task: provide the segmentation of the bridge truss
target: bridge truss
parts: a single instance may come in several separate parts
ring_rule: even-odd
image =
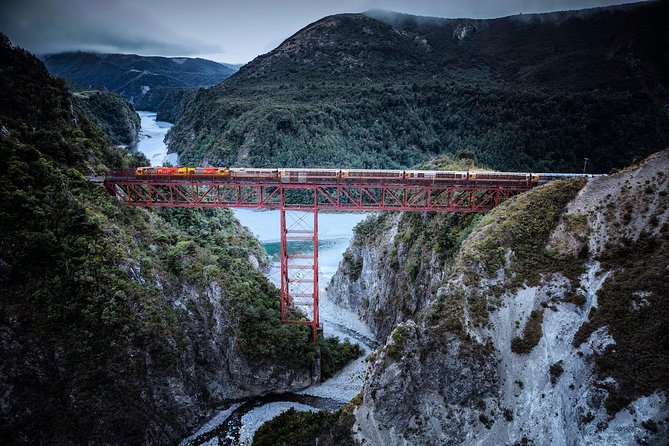
[[[279,179],[256,179],[234,180],[215,176],[193,175],[136,175],[134,171],[112,171],[105,177],[104,184],[108,193],[130,206],[151,207],[229,208],[280,209],[281,319],[284,323],[305,324],[311,326],[313,341],[317,342],[319,326],[318,300],[319,296],[318,269],[318,211],[410,211],[443,212],[487,212],[504,200],[530,189],[531,185],[511,185],[492,182],[482,183],[453,182],[436,184],[431,182],[409,184],[400,181],[379,179],[365,182],[341,181],[283,182]],[[290,242],[300,242],[308,248],[300,253],[290,252]],[[292,311],[299,308],[303,313]]]

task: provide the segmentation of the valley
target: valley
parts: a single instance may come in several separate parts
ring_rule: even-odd
[[[275,11],[260,22],[241,20],[243,8],[211,5],[211,20],[197,8],[179,11],[178,26],[165,27],[177,5],[161,5],[142,29],[108,28],[89,43],[35,56],[0,32],[0,37],[0,140],[0,430],[1,444],[104,444],[272,446],[491,445],[666,445],[669,434],[669,61],[669,1],[651,1],[579,10],[497,15],[462,18],[432,17],[382,10],[346,12],[335,9],[296,23]],[[231,46],[259,45],[255,36],[288,22],[302,24],[261,45],[245,65],[222,64]],[[245,24],[234,41],[212,42],[202,37]],[[310,322],[313,315],[315,251],[321,328]],[[124,15],[111,3],[107,14],[93,14],[99,26]],[[136,170],[147,166],[198,170]],[[317,230],[309,211],[318,207]],[[341,207],[359,212],[331,212]]]
[[[328,299],[326,289],[321,290],[320,313],[324,336],[335,336],[342,340],[347,340],[360,346],[364,354],[323,383],[313,385],[299,392],[259,398],[239,402],[220,412],[191,435],[182,441],[182,445],[199,445],[217,438],[219,444],[244,443],[251,440],[256,429],[280,413],[292,408],[299,410],[336,410],[346,404],[362,390],[366,365],[365,358],[377,344],[373,335],[355,314],[339,306]],[[327,213],[319,215],[319,279],[321,284],[327,284],[337,270],[340,261],[351,240],[355,226],[368,216],[363,213],[353,214]],[[276,287],[280,287],[279,234],[279,211],[257,211],[245,209],[235,209],[233,213],[240,223],[258,239],[268,253],[269,264],[265,275]],[[146,156],[153,165],[161,165],[166,161],[178,165],[175,155],[167,155],[163,139],[171,125],[163,122],[156,122],[156,113],[139,111],[142,124],[137,150]],[[292,252],[301,253],[299,245],[288,245]]]

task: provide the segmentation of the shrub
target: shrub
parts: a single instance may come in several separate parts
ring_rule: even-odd
[[[550,374],[551,383],[554,385],[556,384],[559,378],[563,373],[564,372],[563,363],[562,361],[558,361],[550,366],[549,372]]]
[[[351,432],[355,420],[352,414],[341,410],[334,412],[323,411],[319,412],[299,412],[292,408],[261,426],[254,435],[253,446],[311,446],[315,444],[322,446],[355,446]]]
[[[525,325],[522,337],[513,337],[511,344],[511,350],[516,353],[521,354],[529,353],[540,341],[542,334],[543,310],[534,309],[531,313]]]
[[[327,380],[351,361],[361,356],[363,352],[359,345],[351,343],[347,338],[343,343],[337,337],[319,338],[319,344],[321,351],[321,377],[323,381]]]

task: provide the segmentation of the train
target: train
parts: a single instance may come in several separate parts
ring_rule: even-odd
[[[413,183],[417,184],[462,183],[493,183],[497,185],[511,185],[536,186],[557,179],[583,176],[592,178],[593,174],[549,173],[533,173],[484,171],[405,170],[344,169],[258,168],[200,167],[138,167],[135,172],[137,176],[181,176],[195,178],[206,178],[217,177],[231,180],[252,181],[278,181],[286,183],[328,183],[349,182],[354,183],[380,181],[387,183]]]

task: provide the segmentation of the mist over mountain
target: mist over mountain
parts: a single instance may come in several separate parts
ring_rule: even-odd
[[[184,162],[217,164],[252,165],[390,167],[409,166],[438,154],[468,153],[496,169],[573,170],[582,168],[584,156],[590,158],[593,171],[604,172],[651,153],[669,142],[667,79],[669,75],[669,34],[665,25],[669,16],[667,2],[656,2],[620,7],[518,16],[484,20],[423,18],[402,14],[371,11],[365,14],[343,14],[327,17],[303,28],[269,53],[259,56],[220,86],[200,92],[169,134],[170,144]]]
[[[181,89],[193,89],[215,85],[226,79],[239,68],[235,65],[227,65],[200,58],[143,56],[131,54],[110,54],[86,52],[66,52],[46,55],[41,58],[51,74],[71,80],[87,88],[101,88],[120,94],[133,103],[143,105],[142,109],[155,110],[164,97],[174,90]],[[146,96],[150,92],[151,100],[146,103]]]

